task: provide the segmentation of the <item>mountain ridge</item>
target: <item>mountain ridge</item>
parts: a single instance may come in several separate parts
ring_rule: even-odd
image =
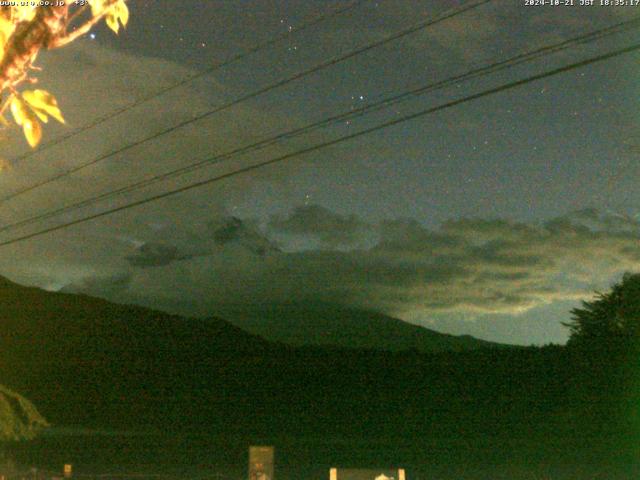
[[[160,317],[188,323],[192,326],[217,323],[219,327],[224,324],[229,335],[233,330],[240,335],[247,334],[252,338],[259,337],[269,342],[297,347],[307,346],[321,346],[398,352],[405,350],[413,350],[428,353],[498,347],[507,345],[479,339],[469,335],[454,335],[438,332],[382,313],[322,302],[292,302],[285,304],[268,304],[237,307],[221,307],[216,314],[205,317],[189,317],[168,313],[161,310],[134,304],[120,304],[101,298],[77,293],[49,291],[37,287],[21,285],[0,275],[0,303],[6,315],[8,296],[16,298],[16,292],[20,293],[22,302],[29,299],[31,308],[40,304],[42,299],[50,300],[49,307],[58,312],[65,301],[77,311],[91,309],[122,315],[151,319]],[[61,308],[66,312],[70,306]],[[0,311],[0,320],[4,317]],[[51,312],[45,315],[51,317]]]
[[[283,304],[267,304],[221,308],[218,313],[233,324],[248,332],[269,340],[296,346],[331,346],[349,348],[374,349],[395,352],[413,350],[425,353],[465,350],[483,348],[499,348],[505,345],[479,339],[469,335],[454,335],[438,332],[382,313],[327,303],[292,303]]]

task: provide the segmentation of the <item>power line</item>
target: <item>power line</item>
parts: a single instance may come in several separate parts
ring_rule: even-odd
[[[83,126],[42,145],[37,150],[28,152],[15,158],[14,162],[25,160],[86,131],[94,128],[111,119],[127,112],[141,105],[166,94],[198,79],[239,61],[278,43],[311,27],[354,9],[369,0],[355,0],[342,7],[304,22],[297,26],[264,42],[255,45],[213,66],[189,76],[175,83],[103,116]]]
[[[475,78],[502,70],[555,53],[565,50],[573,46],[578,45],[635,28],[640,25],[640,16],[622,22],[557,43],[546,45],[537,49],[519,54],[504,60],[495,62],[473,70],[469,72],[416,88],[359,108],[355,110],[350,110],[287,132],[214,156],[168,172],[162,173],[120,188],[113,190],[24,219],[17,222],[0,227],[0,232],[9,230],[42,220],[86,206],[111,197],[136,190],[213,164],[217,164],[241,154],[265,148],[280,141],[298,136],[310,132],[338,121],[362,116],[368,113],[377,111],[413,97]]]
[[[211,184],[242,174],[275,164],[372,133],[384,129],[471,101],[514,88],[535,81],[616,57],[625,54],[640,50],[640,43],[604,54],[534,75],[455,100],[389,121],[361,131],[309,147],[213,177],[136,201],[81,218],[8,240],[0,242],[0,246],[5,246],[23,241],[89,221],[179,194],[197,188]]]
[[[254,98],[341,62],[431,26],[481,6],[494,0],[477,0],[465,4],[460,7],[449,9],[434,18],[385,37],[380,40],[366,45],[297,73],[293,75],[219,106],[142,139],[119,148],[88,162],[66,170],[49,178],[21,189],[0,199],[1,204],[21,195],[75,173],[137,146],[166,135],[186,126],[209,117],[214,114]]]

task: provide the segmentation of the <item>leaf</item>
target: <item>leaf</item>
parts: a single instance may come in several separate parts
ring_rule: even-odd
[[[105,20],[109,28],[117,34],[121,23],[124,28],[127,25],[129,17],[129,11],[127,6],[124,0],[120,0],[112,6],[106,15]]]
[[[103,14],[105,9],[107,8],[110,2],[110,0],[90,0],[90,4],[93,17],[97,17]]]
[[[118,0],[114,2],[113,0],[90,0],[90,3],[93,17],[96,18],[104,15],[107,26],[117,34],[119,32],[120,24],[124,27],[127,25],[129,18],[129,10],[124,0]]]
[[[62,123],[66,123],[58,106],[57,101],[53,95],[44,90],[37,89],[37,90],[23,92],[22,96],[31,108],[42,121],[46,123],[47,121],[47,114]]]
[[[24,102],[18,97],[14,96],[11,102],[11,109],[15,122],[20,126],[22,126],[25,120],[29,118],[29,116],[34,116],[29,110]]]
[[[119,30],[119,24],[116,16],[110,13],[106,15],[106,19],[105,20],[109,28],[112,30],[117,34]]]
[[[11,110],[15,120],[18,125],[23,127],[23,132],[28,142],[32,148],[35,148],[41,140],[42,134],[42,129],[37,117],[36,116],[19,97],[15,96],[12,100],[11,105]]]
[[[25,120],[23,127],[23,131],[26,138],[31,147],[34,148],[38,145],[41,139],[42,135],[42,127],[38,121],[35,117],[32,119]]]
[[[48,119],[47,115],[42,112],[42,111],[35,109],[32,108],[32,110],[40,120],[44,123],[48,123]]]
[[[120,0],[117,5],[119,17],[123,27],[126,27],[128,23],[129,19],[129,10],[125,0]]]

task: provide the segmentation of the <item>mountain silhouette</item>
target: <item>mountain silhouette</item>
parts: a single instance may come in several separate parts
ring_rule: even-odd
[[[289,303],[287,304],[269,304],[223,308],[219,313],[230,322],[246,331],[269,340],[296,346],[310,345],[317,346],[336,346],[340,347],[390,351],[395,352],[409,350],[427,353],[436,352],[470,350],[501,345],[464,335],[460,336],[444,334],[383,314],[370,311],[323,303]]]

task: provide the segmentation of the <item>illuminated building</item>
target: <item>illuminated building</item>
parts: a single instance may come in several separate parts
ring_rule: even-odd
[[[274,446],[249,446],[249,480],[273,480],[274,476]]]
[[[337,468],[331,468],[330,471],[329,480],[406,480],[405,469],[359,469]]]

